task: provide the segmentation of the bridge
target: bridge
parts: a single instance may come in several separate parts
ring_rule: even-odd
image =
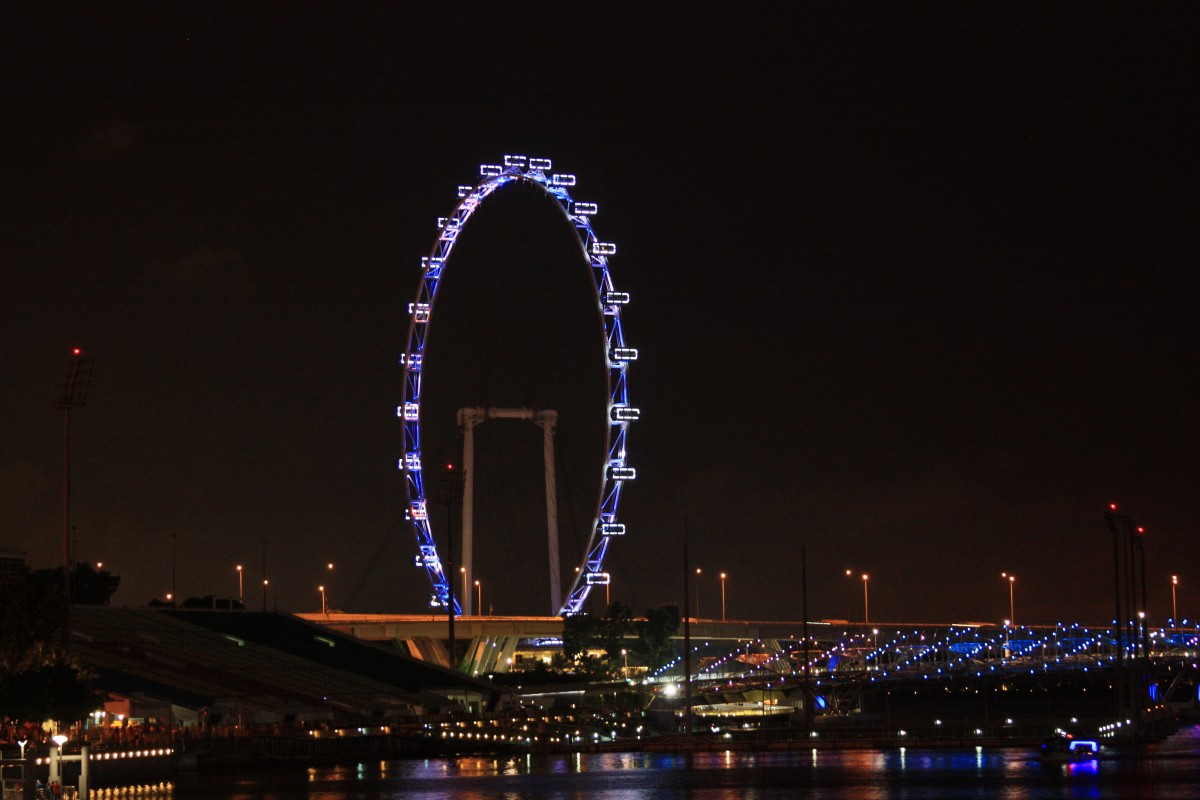
[[[1193,658],[1200,649],[1200,636],[1196,627],[1121,628],[1072,624],[1007,626],[976,622],[948,623],[853,623],[842,620],[809,621],[805,640],[805,623],[798,621],[727,620],[690,619],[690,632],[694,681],[744,680],[748,677],[797,674],[856,675],[872,681],[921,676],[1025,670],[1060,671],[1097,669],[1142,658]],[[468,642],[467,655],[459,669],[470,674],[502,673],[530,668],[536,661],[547,662],[562,649],[563,617],[458,616],[456,623],[457,637]],[[402,643],[412,656],[447,666],[447,621],[443,615],[312,613],[298,616],[360,639]],[[682,680],[682,657],[644,676],[661,681]]]

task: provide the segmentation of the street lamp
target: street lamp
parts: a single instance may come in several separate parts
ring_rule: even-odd
[[[627,649],[622,649],[621,654],[623,658],[624,666],[624,677],[628,680],[628,668]]]
[[[462,598],[465,605],[469,606],[470,596],[469,598],[468,579],[467,571],[465,566],[460,566],[460,571],[462,583]],[[482,614],[482,609],[479,608],[476,613]]]
[[[723,571],[720,575],[721,588],[722,604],[722,621],[726,621],[726,591],[725,584],[727,576]]]
[[[860,576],[863,582],[864,602],[864,624],[869,624],[869,592],[868,587],[869,575],[865,573]],[[851,569],[845,569],[845,577],[852,577],[855,571]]]
[[[326,598],[326,591],[324,585],[319,585],[317,590],[321,593],[322,611],[323,615],[328,616],[328,610]]]
[[[1012,624],[1015,624],[1014,603],[1014,592],[1015,576],[1002,571],[1001,575],[1002,579],[1007,579],[1009,585],[1010,605],[1010,614],[1009,619]]]
[[[1172,600],[1172,619],[1174,626],[1177,626],[1177,622],[1178,618],[1177,614],[1176,597],[1176,591],[1178,583],[1178,575],[1172,575],[1171,578]]]
[[[238,576],[239,592],[239,601],[244,607],[244,602],[243,565],[239,564],[235,567]]]
[[[327,574],[326,584],[328,588],[327,591],[332,591],[332,587],[333,573],[335,566],[333,562],[327,562],[326,566]]]
[[[696,568],[695,573],[697,577],[696,590],[695,616],[698,621],[700,617],[700,582],[699,577],[702,573],[702,568]]]
[[[477,597],[477,613],[481,616],[483,616],[482,589],[480,580],[474,580],[474,586],[476,587]]]

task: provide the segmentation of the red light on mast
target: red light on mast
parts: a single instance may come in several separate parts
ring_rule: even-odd
[[[76,356],[82,355],[81,354],[81,349],[77,347],[76,347],[72,349],[72,354]]]
[[[1110,503],[1109,506],[1110,511],[1116,511],[1117,509],[1117,504],[1113,503]]]

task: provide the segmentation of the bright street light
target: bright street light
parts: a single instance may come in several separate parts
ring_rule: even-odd
[[[860,576],[863,582],[864,602],[864,624],[869,624],[869,591],[868,586],[869,578],[869,574],[864,573]],[[845,576],[850,577],[854,575],[854,570],[850,569],[845,569]]]
[[[477,613],[481,616],[483,615],[482,592],[482,588],[480,580],[475,580],[474,585],[477,591]]]
[[[321,595],[322,607],[322,611],[323,615],[328,616],[328,610],[326,596],[326,589],[324,585],[321,585],[317,587]]]
[[[244,604],[243,579],[243,565],[239,564],[235,567],[238,576],[239,592],[239,603]]]
[[[722,621],[726,621],[726,590],[725,585],[727,574],[723,572],[720,575],[721,586],[722,604]]]
[[[1010,612],[1009,619],[1012,624],[1015,624],[1014,603],[1014,592],[1015,576],[1002,571],[1001,575],[1002,579],[1006,579],[1009,585],[1010,605]]]
[[[1171,575],[1172,601],[1172,620],[1176,627],[1178,618],[1177,614],[1176,595],[1176,591],[1178,583],[1178,575]]]
[[[465,566],[460,566],[460,571],[462,583],[462,592],[461,596],[464,604],[464,606],[469,606],[470,601],[468,585],[468,578],[467,571]],[[481,614],[481,609],[477,609],[477,613]]]

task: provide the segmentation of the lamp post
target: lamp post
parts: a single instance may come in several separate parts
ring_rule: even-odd
[[[1174,628],[1178,626],[1178,621],[1176,599],[1176,591],[1178,583],[1178,575],[1172,575],[1171,578],[1172,602],[1172,619]]]
[[[465,566],[460,566],[460,570],[462,585],[462,596],[463,602],[469,605],[469,597],[468,578],[467,571]],[[476,613],[482,615],[482,607],[479,607]]]
[[[482,590],[481,581],[477,579],[473,582],[476,588],[477,598],[478,614],[482,616],[484,607],[482,603]]]
[[[321,596],[322,610],[322,615],[328,616],[328,611],[326,595],[326,590],[324,585],[319,585],[318,590]]]
[[[265,613],[267,609],[267,591],[269,584],[269,579],[264,578],[262,582],[263,589],[262,594],[262,611]]]
[[[863,585],[864,607],[864,624],[869,624],[869,591],[868,587],[869,577],[868,573],[862,573],[861,578]],[[850,577],[854,575],[854,570],[849,568],[845,570],[845,576]]]
[[[62,489],[63,511],[62,552],[63,586],[66,605],[66,616],[62,630],[62,644],[65,649],[70,639],[70,607],[72,600],[71,573],[73,569],[71,546],[71,535],[70,424],[71,409],[85,406],[94,362],[92,356],[84,356],[80,348],[72,348],[72,357],[68,365],[62,391],[56,399],[54,406],[63,410],[64,416],[63,480]]]
[[[627,649],[622,649],[621,652],[623,659],[623,674],[626,679],[628,679],[628,668]]]
[[[50,786],[57,784],[61,785],[61,772],[62,748],[68,740],[68,737],[62,734],[57,734],[50,738],[55,746],[50,750],[48,782]]]
[[[722,621],[726,621],[726,584],[727,574],[723,572],[720,574],[722,605]]]
[[[335,565],[331,562],[327,562],[326,569],[327,578],[326,580],[327,592],[332,592],[332,585],[333,573]]]
[[[240,604],[244,605],[244,596],[243,569],[243,565],[239,564],[235,567],[237,573],[238,579],[239,592],[238,595]]]
[[[696,568],[695,573],[697,577],[696,588],[695,616],[698,621],[700,617],[700,582],[699,577],[702,573],[702,568]]]
[[[447,556],[443,564],[445,570],[444,577],[447,589],[446,605],[448,628],[448,665],[452,670],[456,668],[455,620],[456,606],[452,574],[454,559],[453,509],[462,505],[465,485],[464,471],[458,469],[452,464],[447,464],[440,480],[437,493],[438,499],[446,508],[447,530],[446,544]],[[469,605],[469,594],[462,597],[464,607]]]
[[[1009,589],[1010,609],[1009,622],[1015,626],[1014,601],[1014,592],[1015,576],[1002,571],[1001,575],[1002,579],[1006,579],[1008,581]]]

